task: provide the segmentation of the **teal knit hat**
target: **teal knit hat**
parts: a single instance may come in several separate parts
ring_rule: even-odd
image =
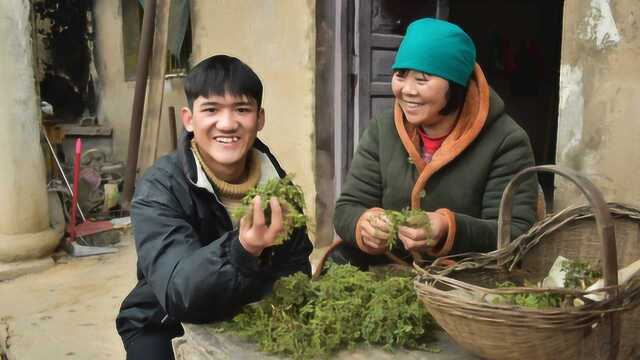
[[[425,18],[414,21],[410,24],[397,52],[393,69],[411,69],[441,77],[466,87],[474,68],[476,56],[476,50],[473,42],[469,36],[458,26],[445,21],[429,18]]]

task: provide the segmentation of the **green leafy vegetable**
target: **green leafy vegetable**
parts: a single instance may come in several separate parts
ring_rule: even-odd
[[[432,241],[431,236],[431,224],[427,212],[421,209],[412,209],[406,208],[401,211],[391,210],[385,210],[384,214],[389,221],[390,231],[390,236],[388,240],[388,250],[391,251],[396,244],[398,235],[397,235],[399,226],[405,226],[425,229],[428,235],[427,238]]]
[[[300,187],[292,182],[292,176],[288,175],[281,179],[272,179],[250,190],[241,201],[241,205],[231,214],[234,219],[238,220],[247,214],[250,222],[253,209],[253,199],[259,194],[261,198],[261,205],[264,212],[267,225],[271,223],[271,209],[269,205],[269,199],[272,197],[277,197],[283,210],[284,232],[276,239],[275,244],[282,244],[285,240],[289,238],[294,229],[306,226],[308,221],[307,217],[302,212],[305,207],[304,196]]]
[[[543,293],[527,293],[507,294],[494,298],[493,303],[506,303],[524,307],[535,308],[539,309],[544,308],[560,307],[563,302],[565,297],[562,295],[545,292]],[[508,281],[496,284],[498,288],[503,288],[516,287],[515,283]],[[526,284],[524,285],[528,286],[531,284]]]
[[[277,281],[272,294],[260,303],[244,307],[241,313],[232,320],[221,325],[222,330],[231,331],[257,343],[261,351],[290,356],[295,359],[326,358],[338,351],[350,348],[362,343],[381,346],[389,350],[395,347],[417,348],[431,350],[426,343],[432,340],[432,332],[436,325],[416,296],[413,286],[410,272],[391,271],[363,272],[350,265],[337,265],[329,263],[327,271],[320,279],[313,281],[300,272]]]
[[[565,288],[585,289],[602,277],[602,273],[600,271],[593,269],[589,263],[581,261],[565,261],[562,265],[562,270],[566,273],[564,283]]]
[[[573,296],[569,295],[564,295],[547,292],[541,293],[521,293],[501,295],[492,300],[493,303],[506,303],[525,307],[538,308],[551,308],[558,307],[573,306]],[[579,289],[583,290],[598,280],[601,276],[601,272],[592,268],[589,263],[577,260],[578,261],[565,261],[562,265],[562,270],[565,274],[564,287],[570,289]],[[517,287],[513,282],[507,281],[501,283],[497,283],[497,288]],[[525,280],[525,287],[540,287],[540,284],[534,284],[530,283]]]

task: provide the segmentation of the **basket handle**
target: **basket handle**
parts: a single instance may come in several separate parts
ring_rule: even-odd
[[[587,199],[595,215],[597,231],[602,243],[602,254],[605,286],[609,288],[608,293],[610,297],[615,297],[618,293],[618,273],[617,254],[614,225],[608,208],[601,193],[591,181],[574,170],[554,165],[541,165],[527,168],[516,174],[508,184],[504,190],[500,205],[498,223],[498,249],[502,249],[509,244],[511,238],[512,200],[516,189],[526,179],[526,175],[539,172],[547,172],[557,174],[571,181],[580,189]],[[609,338],[602,350],[609,352],[609,359],[616,359],[618,354],[620,338],[620,324],[619,313],[610,313],[604,317],[608,318],[605,325],[609,330]],[[499,259],[498,264],[503,265],[504,261]]]
[[[498,223],[498,250],[507,246],[511,239],[512,201],[515,191],[522,182],[524,182],[529,174],[539,172],[548,172],[560,175],[574,183],[580,189],[587,199],[594,213],[596,221],[597,231],[602,243],[602,254],[605,286],[611,286],[615,287],[618,283],[618,272],[617,255],[614,226],[608,209],[602,194],[595,186],[592,182],[582,175],[575,171],[567,168],[554,165],[544,165],[526,168],[515,175],[504,190],[500,205]]]

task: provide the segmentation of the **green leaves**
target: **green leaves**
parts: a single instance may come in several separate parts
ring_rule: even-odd
[[[427,349],[426,344],[431,338],[435,323],[419,301],[412,285],[412,274],[407,271],[400,271],[389,268],[375,272],[363,272],[352,266],[329,264],[327,271],[319,280],[311,281],[306,275],[299,273],[281,279],[275,284],[273,293],[259,304],[245,307],[231,322],[223,323],[222,327],[258,343],[260,349],[268,353],[288,355],[295,359],[326,358],[333,353],[362,343],[381,346],[389,350],[396,347],[421,348]]]
[[[547,292],[541,293],[526,293],[504,294],[494,298],[492,303],[506,303],[524,307],[537,308],[555,308],[559,307],[572,306],[573,302],[573,298],[569,295],[564,295]],[[562,265],[562,271],[566,272],[564,283],[564,288],[580,289],[584,290],[596,281],[601,277],[601,272],[592,268],[590,264],[579,260],[575,261],[566,260]],[[497,283],[497,288],[503,288],[516,287],[517,285],[509,281]],[[530,283],[525,280],[525,287],[540,287],[540,284]]]
[[[288,175],[281,179],[272,179],[264,183],[249,191],[241,201],[241,206],[236,209],[231,215],[236,221],[244,216],[252,214],[253,208],[252,202],[256,195],[260,195],[262,208],[265,213],[265,218],[268,226],[270,224],[271,214],[271,209],[269,205],[269,198],[274,197],[278,198],[283,211],[284,232],[276,240],[275,245],[282,244],[285,240],[289,238],[294,229],[306,226],[307,222],[307,217],[301,212],[305,207],[304,196],[300,187],[292,182],[293,175]]]
[[[602,273],[600,271],[593,269],[589,263],[580,261],[565,261],[562,265],[562,270],[566,272],[564,284],[565,288],[585,289],[602,277]]]
[[[384,214],[390,222],[390,236],[388,242],[388,250],[391,251],[397,241],[397,235],[399,226],[406,226],[416,228],[423,228],[431,238],[431,224],[427,212],[421,209],[412,209],[406,208],[401,211],[389,210],[385,210]]]
[[[546,293],[529,293],[507,294],[494,298],[494,303],[506,303],[524,307],[541,309],[542,308],[560,307],[564,300],[564,296],[559,294]],[[501,288],[516,287],[516,285],[509,281],[498,283],[496,287]]]

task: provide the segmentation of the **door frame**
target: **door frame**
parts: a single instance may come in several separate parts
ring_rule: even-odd
[[[358,103],[364,94],[357,93],[359,76],[358,72],[359,60],[358,55],[362,44],[359,43],[359,27],[361,10],[365,7],[370,11],[371,7],[370,0],[328,0],[316,2],[316,27],[315,112],[315,167],[316,198],[315,204],[316,246],[328,245],[335,237],[332,218],[335,202],[342,189],[342,184],[347,174],[352,156],[365,123],[361,119]],[[447,19],[449,14],[449,0],[437,0],[436,18]]]

